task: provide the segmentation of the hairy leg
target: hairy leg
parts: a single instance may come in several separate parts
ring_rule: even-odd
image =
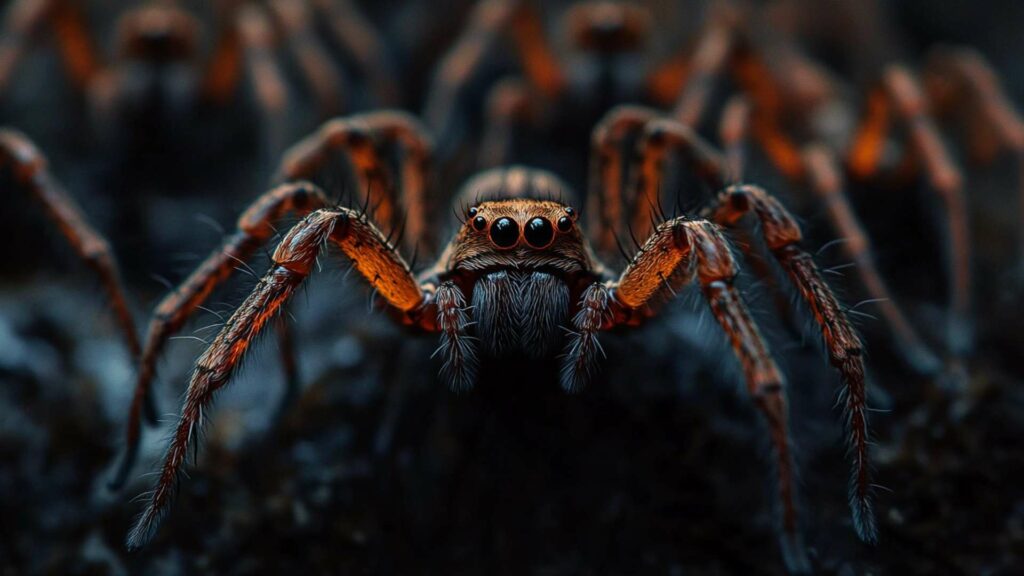
[[[788,429],[787,404],[783,379],[764,340],[733,283],[737,270],[727,242],[717,226],[709,222],[677,218],[660,224],[616,282],[592,287],[585,292],[580,312],[575,321],[577,332],[570,344],[564,370],[571,377],[580,378],[577,366],[584,366],[588,359],[577,351],[593,350],[597,344],[586,344],[597,329],[627,322],[635,314],[642,314],[675,286],[697,279],[715,318],[726,334],[743,370],[749,393],[768,424],[775,453],[781,517],[781,543],[786,562],[792,571],[809,572],[809,565],[803,545],[799,524],[794,463]]]
[[[630,213],[624,205],[629,199],[624,188],[627,158],[625,150],[626,143],[634,140],[648,122],[658,117],[660,113],[653,109],[623,104],[612,109],[602,118],[592,131],[589,175],[588,220],[592,242],[600,254],[611,254],[616,248],[616,231],[625,224]]]
[[[404,211],[405,238],[410,248],[427,235],[427,206],[425,197],[434,143],[415,117],[400,111],[381,111],[332,120],[326,123],[317,131],[294,145],[285,153],[274,178],[278,182],[312,178],[331,161],[332,153],[343,151],[354,169],[358,191],[367,194],[367,202],[374,207],[374,220],[395,229],[403,225],[402,207]],[[398,144],[401,148],[401,208],[384,159],[378,147],[384,144]]]
[[[0,129],[0,169],[8,169],[17,186],[25,189],[41,203],[47,215],[56,225],[79,257],[98,275],[115,316],[116,322],[134,360],[140,355],[140,346],[134,322],[122,284],[117,264],[109,244],[86,220],[80,208],[48,171],[46,159],[29,139],[19,132],[8,129]]]
[[[865,379],[862,343],[809,254],[801,248],[802,234],[794,218],[777,200],[762,189],[754,186],[735,186],[727,189],[721,193],[717,204],[707,213],[713,221],[726,226],[736,226],[747,213],[754,213],[761,224],[760,232],[770,250],[798,290],[820,329],[831,364],[838,370],[843,381],[848,430],[853,466],[850,489],[850,504],[858,535],[866,542],[877,541],[877,530],[873,516],[872,487],[870,474]]]
[[[877,305],[893,333],[897,343],[912,366],[923,373],[934,373],[941,369],[941,362],[922,340],[897,303],[876,265],[870,240],[860,223],[843,189],[843,178],[836,159],[824,146],[817,145],[806,148],[804,154],[808,187],[824,204],[833,228],[844,241],[841,246],[843,253],[854,262],[856,271],[869,296]]]
[[[462,291],[453,282],[446,282],[437,287],[434,300],[437,308],[437,326],[441,336],[441,343],[435,354],[442,357],[442,375],[449,382],[452,389],[458,391],[470,390],[476,381],[478,361],[474,339],[465,332],[470,324],[467,305]]]
[[[634,208],[631,221],[632,231],[642,236],[649,234],[658,218],[657,210],[660,201],[659,192],[669,154],[679,154],[691,171],[717,191],[727,186],[725,162],[720,153],[698,136],[691,128],[670,119],[659,119],[647,123],[636,147],[636,165],[632,168],[631,185]]]
[[[262,195],[239,218],[236,232],[230,236],[199,265],[188,278],[158,304],[148,327],[145,344],[140,359],[134,395],[127,422],[126,452],[109,483],[112,490],[121,487],[134,464],[141,435],[141,419],[143,407],[153,405],[151,386],[156,374],[156,365],[168,340],[182,328],[194,312],[204,304],[216,288],[225,282],[239,266],[247,266],[246,261],[275,234],[273,225],[288,214],[304,215],[329,205],[322,192],[310,184],[303,182],[279,186]],[[288,369],[290,363],[286,352],[284,360],[287,380],[291,386],[293,372]],[[155,422],[155,410],[147,410],[147,418]]]
[[[271,268],[227,322],[199,360],[192,376],[181,413],[154,490],[148,498],[148,503],[128,537],[127,546],[135,550],[149,541],[169,508],[178,478],[189,448],[202,424],[204,411],[208,408],[215,392],[227,384],[245,354],[268,322],[275,317],[312,271],[317,257],[328,243],[336,245],[351,260],[353,265],[391,308],[411,319],[422,314],[426,296],[404,261],[376,228],[365,219],[365,215],[350,209],[321,209],[308,215],[288,233],[275,250]]]

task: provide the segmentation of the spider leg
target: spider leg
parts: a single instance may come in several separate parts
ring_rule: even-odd
[[[844,239],[841,248],[846,256],[856,264],[855,269],[870,298],[875,301],[907,359],[914,368],[923,373],[929,374],[941,370],[941,362],[923,341],[901,310],[876,265],[870,239],[860,223],[843,189],[843,178],[835,156],[822,145],[811,145],[805,149],[804,158],[807,185],[825,205],[829,219],[838,236]]]
[[[785,98],[769,68],[762,59],[754,52],[752,47],[747,46],[737,54],[732,63],[732,72],[749,98],[754,109],[751,117],[750,130],[751,134],[774,165],[787,177],[795,180],[802,176],[802,165],[799,150],[781,128]]]
[[[354,167],[358,189],[374,196],[375,221],[394,227],[401,225],[400,211],[384,160],[378,149],[378,144],[395,142],[402,146],[401,179],[402,209],[404,207],[407,247],[427,238],[427,208],[425,196],[434,143],[416,118],[406,113],[397,111],[381,111],[328,121],[319,130],[290,148],[285,154],[276,172],[275,180],[280,182],[311,178],[331,161],[331,152],[343,150]]]
[[[907,126],[912,147],[923,164],[930,190],[941,200],[945,213],[949,282],[950,325],[948,331],[949,347],[954,356],[959,356],[970,350],[972,338],[970,321],[972,293],[970,267],[971,261],[968,215],[960,171],[945,146],[934,123],[927,110],[927,103],[915,78],[908,70],[899,66],[891,66],[884,71],[883,84],[896,112]]]
[[[149,390],[155,377],[157,362],[168,340],[182,328],[194,311],[203,305],[215,289],[229,278],[239,265],[243,265],[274,234],[273,223],[290,213],[304,215],[329,205],[321,190],[307,183],[301,182],[277,187],[260,196],[239,218],[236,232],[230,236],[199,265],[186,280],[159,303],[148,326],[145,344],[141,355],[134,394],[127,422],[126,453],[109,483],[112,490],[121,487],[134,464],[141,435],[141,419],[144,406],[153,406],[153,396]],[[288,365],[295,363],[288,358],[287,347],[282,346],[286,379],[290,387],[295,375]],[[156,423],[156,409],[147,409],[147,419]]]
[[[221,0],[215,3],[216,13],[216,38],[211,52],[205,63],[205,68],[201,82],[200,94],[203,99],[222,106],[227,104],[236,91],[243,77],[243,50],[238,23],[232,12],[235,8],[233,0]]]
[[[865,180],[877,172],[881,163],[887,137],[889,133],[892,114],[891,104],[884,90],[880,87],[876,87],[869,92],[865,105],[865,110],[859,126],[854,135],[847,155],[846,162],[849,170],[853,176],[859,180]]]
[[[800,171],[806,175],[801,180],[825,201],[829,217],[840,236],[847,239],[846,250],[857,265],[862,281],[873,298],[879,300],[884,314],[894,332],[908,362],[923,373],[933,373],[937,368],[937,359],[912,328],[893,299],[874,264],[867,238],[841,190],[830,154],[819,146],[809,147],[813,152],[804,156],[801,161],[807,168]],[[727,187],[725,159],[691,130],[669,119],[650,122],[645,130],[645,135],[638,144],[639,166],[634,172],[634,183],[638,197],[657,198],[656,183],[660,181],[664,168],[664,160],[670,151],[678,153],[712,188],[721,189]],[[741,245],[760,279],[770,280],[773,274],[764,270],[751,245]],[[780,309],[789,311],[789,305],[785,304]],[[640,219],[634,219],[634,226],[638,225]],[[650,215],[642,213],[649,222]]]
[[[722,147],[725,152],[726,180],[733,184],[741,181],[744,172],[745,156],[745,145],[750,126],[751,106],[749,100],[743,96],[735,96],[727,101],[720,123],[719,130]]]
[[[668,119],[656,119],[646,124],[642,135],[636,145],[636,164],[633,168],[630,187],[634,192],[634,209],[631,221],[632,231],[642,235],[650,234],[651,222],[656,220],[655,210],[659,203],[659,189],[667,160],[671,153],[679,153],[693,173],[717,190],[727,186],[725,161],[719,153],[702,139],[690,128],[676,121]]]
[[[510,77],[500,81],[490,91],[486,103],[487,117],[479,154],[479,163],[481,170],[508,164],[513,154],[515,127],[530,119],[532,95],[527,85],[520,78]]]
[[[467,335],[466,330],[470,324],[465,298],[459,287],[451,281],[440,284],[436,290],[435,299],[437,310],[437,325],[441,335],[441,343],[436,353],[442,355],[442,376],[449,381],[451,389],[458,391],[469,390],[475,384],[478,366],[474,339]]]
[[[685,85],[690,71],[690,54],[684,51],[679,52],[668,58],[648,74],[644,82],[646,92],[657,107],[667,107],[673,105],[679,97],[681,91]]]
[[[949,115],[959,113],[966,117],[964,110],[975,110],[975,114],[964,120],[972,136],[971,147],[974,156],[983,162],[991,161],[1000,147],[1010,151],[1014,156],[1018,165],[1018,192],[1020,211],[1020,221],[1024,224],[1024,119],[1008,97],[995,72],[981,54],[970,48],[949,48],[934,51],[929,58],[926,74],[926,86],[931,101],[935,103],[937,112]],[[1024,232],[1021,232],[1019,253],[1024,259]]]
[[[315,33],[310,9],[300,0],[272,0],[268,7],[278,24],[288,49],[312,92],[321,118],[329,118],[340,112],[345,105],[341,76],[333,65],[325,47]]]
[[[86,220],[80,208],[49,172],[46,159],[31,141],[21,133],[10,129],[0,129],[0,169],[8,169],[16,185],[26,190],[41,203],[48,217],[56,224],[75,252],[98,276],[111,306],[119,329],[127,345],[133,360],[139,358],[140,346],[134,322],[113,252],[109,244]]]
[[[717,81],[723,74],[730,63],[738,44],[735,16],[725,11],[713,17],[698,41],[690,63],[682,90],[670,115],[684,125],[694,127],[699,123],[709,103]]]
[[[212,401],[214,393],[227,384],[245,354],[268,322],[275,317],[313,270],[316,259],[328,242],[337,246],[351,260],[354,267],[392,308],[412,321],[422,315],[426,296],[404,261],[376,227],[369,223],[364,214],[347,208],[320,209],[308,215],[287,234],[274,252],[272,266],[250,295],[237,309],[198,361],[190,382],[182,410],[155,487],[127,539],[127,548],[138,549],[150,540],[171,503],[178,477],[190,446],[202,424],[204,412]]]
[[[628,214],[622,203],[629,201],[623,188],[625,171],[624,146],[635,138],[647,123],[661,115],[657,110],[631,105],[621,105],[613,108],[602,118],[592,131],[589,176],[589,186],[587,214],[592,243],[601,254],[611,254],[616,248],[615,231],[625,223]]]
[[[1019,153],[1024,146],[1024,124],[1019,113],[1008,98],[995,72],[983,56],[974,49],[958,47],[935,48],[929,55],[925,75],[925,85],[930,102],[934,104],[936,114],[943,116],[972,113],[967,128],[975,131],[971,142],[974,156],[979,160],[991,161],[1000,147]]]
[[[275,323],[275,332],[285,378],[286,387],[278,406],[274,419],[275,422],[280,422],[287,412],[294,404],[299,395],[301,387],[301,379],[296,356],[294,337],[294,329],[289,321],[287,309],[282,309],[282,313],[277,316]]]
[[[722,165],[725,170],[722,179],[733,185],[743,182],[743,176],[747,138],[750,130],[751,104],[746,96],[738,95],[733,97],[726,103],[719,126],[719,132],[724,152]],[[743,253],[746,262],[751,266],[758,281],[767,287],[772,295],[775,307],[788,326],[795,334],[800,330],[795,326],[792,306],[785,293],[780,289],[774,273],[760,247],[754,242],[752,230],[738,229],[732,244],[739,247]]]
[[[331,37],[355,63],[362,76],[366,78],[377,107],[386,107],[398,104],[401,98],[398,82],[399,77],[386,44],[379,33],[368,19],[364,17],[354,2],[347,0],[312,0],[311,4],[316,16],[323,19],[326,28],[330,33]]]
[[[542,23],[534,5],[528,0],[484,0],[475,7],[462,34],[440,64],[431,86],[424,110],[425,121],[443,143],[452,142],[458,119],[458,105],[464,86],[472,81],[486,58],[505,33],[510,34],[523,69],[525,79],[533,91],[547,101],[556,100],[566,87],[565,73],[545,36]]]
[[[735,226],[747,212],[753,212],[760,222],[762,237],[809,307],[821,331],[831,364],[839,371],[844,384],[845,405],[853,466],[850,488],[850,504],[858,534],[865,542],[874,542],[877,538],[877,529],[874,522],[869,457],[865,380],[862,343],[811,257],[800,246],[802,234],[794,218],[777,200],[758,186],[732,186],[721,193],[717,204],[708,213],[714,222],[727,226]]]
[[[6,92],[9,83],[18,65],[32,47],[32,44],[41,33],[45,26],[48,19],[52,18],[56,0],[17,0],[7,7],[3,25],[3,33],[0,37],[0,92]]]
[[[578,333],[571,343],[565,371],[576,373],[575,363],[580,361],[571,352],[585,345],[585,335],[592,333],[596,326],[609,327],[628,320],[632,312],[642,313],[664,293],[666,284],[680,285],[697,279],[715,318],[726,334],[743,371],[749,393],[768,424],[774,449],[780,507],[781,543],[786,562],[794,572],[808,572],[809,566],[800,531],[795,466],[788,430],[787,402],[783,378],[772,357],[768,347],[733,282],[737,272],[728,244],[717,225],[707,221],[695,221],[680,217],[660,224],[616,282],[588,289],[575,322]]]
[[[102,67],[86,22],[77,3],[65,0],[20,0],[10,6],[4,25],[5,30],[0,41],[0,91],[5,89],[15,68],[47,25],[52,28],[63,65],[74,87],[80,92],[84,92],[95,75],[101,71]]]
[[[287,129],[286,118],[289,107],[289,91],[282,71],[276,59],[275,52],[273,27],[269,17],[263,9],[253,4],[246,4],[240,8],[235,18],[241,47],[244,75],[253,86],[255,102],[261,113],[267,140],[266,145],[268,153],[273,157],[283,148],[287,138]]]

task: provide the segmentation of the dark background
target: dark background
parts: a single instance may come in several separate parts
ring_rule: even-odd
[[[116,494],[104,486],[118,454],[133,378],[129,357],[108,318],[96,283],[29,199],[5,182],[0,220],[5,237],[0,275],[0,574],[188,574],[337,573],[670,574],[784,573],[772,517],[772,486],[765,430],[745,395],[739,370],[698,295],[687,292],[657,320],[634,332],[605,335],[603,369],[587,389],[573,396],[560,392],[556,363],[489,363],[472,392],[452,394],[437,377],[434,338],[408,335],[369,308],[369,293],[338,259],[328,261],[294,309],[304,392],[278,425],[271,418],[284,386],[272,338],[253,350],[244,372],[220,395],[197,459],[155,541],[142,551],[128,555],[121,545],[156,466],[201,342],[181,338],[170,343],[156,386],[166,425],[147,431],[135,481]],[[977,345],[964,382],[954,389],[910,372],[893,352],[880,321],[859,320],[869,351],[877,477],[880,542],[875,548],[858,543],[849,519],[841,414],[834,406],[839,383],[818,348],[812,327],[793,333],[776,317],[770,293],[744,276],[747,295],[789,379],[793,436],[798,447],[806,538],[817,571],[838,574],[1016,574],[1024,572],[1024,381],[1018,209],[1013,158],[968,171],[977,288]],[[79,101],[70,92],[51,50],[43,46],[21,69],[13,91],[0,96],[0,121],[29,133],[50,158],[52,170],[111,241],[123,265],[140,326],[166,289],[158,278],[178,283],[220,239],[215,225],[230,229],[235,216],[263,187],[272,164],[253,143],[250,104],[241,96],[238,105],[191,125],[176,148],[119,150],[97,145]],[[1024,4],[1012,0],[984,2],[906,0],[883,5],[897,44],[892,54],[916,66],[935,43],[967,43],[990,58],[1014,103],[1024,104]],[[873,237],[881,266],[920,330],[933,336],[941,330],[941,252],[929,197],[917,190],[855,190],[854,201]],[[365,3],[364,9],[392,45],[405,83],[404,106],[420,109],[433,64],[459,28],[468,3],[454,1]],[[588,125],[569,126],[557,143],[530,152],[564,166],[568,183],[583,192]],[[698,4],[654,3],[662,46],[701,22]],[[798,208],[812,253],[833,239],[821,208],[780,187],[778,194]],[[849,79],[855,75],[854,57],[809,37],[807,48]],[[231,311],[255,281],[241,274],[211,300],[214,311]],[[90,3],[90,18],[102,43],[121,2]],[[208,337],[216,317],[202,311],[181,334]],[[852,277],[835,276],[833,284],[848,303],[864,298]],[[779,182],[755,157],[750,179]],[[823,267],[844,264],[840,253],[826,250],[818,256]],[[813,4],[824,22],[836,13],[832,0]],[[297,137],[316,125],[300,115],[292,129]]]

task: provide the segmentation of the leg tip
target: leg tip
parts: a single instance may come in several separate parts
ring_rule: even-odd
[[[782,556],[788,572],[792,574],[809,574],[812,572],[809,557],[801,535],[798,533],[784,533],[780,538],[780,544]]]

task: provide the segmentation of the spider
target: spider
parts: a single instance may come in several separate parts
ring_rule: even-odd
[[[822,333],[831,362],[843,378],[853,469],[849,499],[859,537],[875,542],[865,398],[865,381],[861,342],[809,254],[802,249],[800,227],[782,204],[757,185],[723,187],[713,203],[695,217],[659,215],[650,234],[619,275],[598,260],[572,202],[552,199],[555,193],[572,196],[570,187],[549,171],[514,166],[488,170],[466,181],[453,204],[464,208],[462,223],[435,263],[416,275],[398,246],[373,223],[367,209],[332,205],[320,189],[303,181],[277,186],[256,201],[231,243],[260,244],[269,237],[270,224],[287,210],[304,216],[283,238],[272,255],[272,267],[225,324],[197,363],[156,485],[126,542],[130,549],[147,544],[168,511],[180,472],[214,394],[227,384],[253,342],[286,305],[312,271],[327,244],[338,247],[380,298],[380,304],[396,322],[417,331],[438,334],[443,377],[455,391],[473,387],[481,357],[550,356],[563,351],[561,383],[568,392],[582,388],[596,369],[601,351],[598,335],[613,328],[632,328],[659,314],[663,304],[688,282],[698,284],[740,363],[750,396],[767,421],[776,456],[784,558],[795,572],[810,568],[801,540],[796,500],[795,472],[788,435],[785,381],[734,283],[739,269],[722,227],[740,226],[748,214],[756,217],[765,242],[809,306]],[[202,301],[208,292],[195,288],[223,281],[232,270],[214,254],[172,298]],[[716,150],[693,134],[694,155],[708,158],[701,172],[712,182],[724,180]],[[321,134],[302,150],[306,159],[323,159],[325,146],[342,140]],[[172,319],[163,311],[155,318],[156,327]],[[397,206],[395,189],[383,190]]]
[[[544,130],[582,120],[576,124],[589,127],[608,106],[617,102],[638,100],[660,106],[671,104],[678,96],[687,72],[687,52],[662,57],[652,35],[652,13],[644,6],[630,2],[585,1],[572,3],[565,11],[562,29],[568,38],[565,49],[558,49],[548,36],[538,3],[527,0],[485,0],[476,5],[458,39],[439,64],[424,109],[424,118],[438,138],[442,160],[452,156],[455,142],[463,142],[465,93],[497,55],[496,46],[505,38],[512,42],[512,53],[523,74],[506,76],[487,88],[485,125],[478,161],[485,168],[508,161],[517,129]],[[550,130],[550,138],[567,138],[563,130]]]
[[[105,291],[119,329],[134,360],[141,355],[141,348],[126,295],[121,282],[119,269],[114,255],[107,240],[89,224],[81,210],[49,171],[46,159],[31,140],[13,129],[0,128],[0,172],[6,181],[12,182],[14,188],[27,193],[37,200],[79,257],[97,274]]]
[[[242,84],[248,84],[260,113],[267,151],[275,157],[289,137],[291,104],[286,69],[279,64],[278,47],[283,46],[313,98],[321,119],[328,118],[347,107],[346,97],[359,96],[336,67],[332,55],[332,45],[352,60],[356,73],[365,79],[374,100],[387,105],[397,97],[390,61],[375,31],[350,3],[327,0],[224,0],[215,4],[219,18],[209,54],[202,55],[204,29],[197,17],[171,0],[150,0],[124,11],[117,19],[113,57],[107,62],[98,52],[81,6],[74,0],[19,0],[10,6],[4,26],[4,41],[0,46],[0,95],[8,91],[18,64],[47,31],[52,33],[72,88],[88,102],[97,128],[106,136],[123,131],[139,138],[153,138],[153,123],[159,121],[155,133],[169,133],[201,109],[222,110],[231,105]],[[319,29],[327,31],[326,44]]]

